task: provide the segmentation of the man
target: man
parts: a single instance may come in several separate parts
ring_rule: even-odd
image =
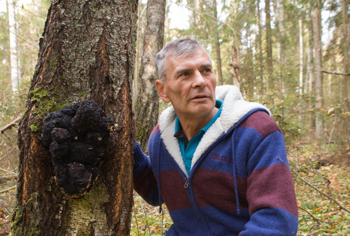
[[[213,71],[211,59],[206,51],[198,41],[186,37],[168,43],[157,55],[155,62],[159,78],[155,83],[162,101],[173,104],[160,115],[159,123],[152,132],[149,141],[149,160],[137,143],[134,149],[134,188],[151,205],[166,204],[174,223],[166,235],[193,235],[206,236],[219,235],[296,235],[298,226],[297,207],[293,182],[287,159],[283,137],[280,129],[270,117],[267,109],[262,105],[244,101],[240,92],[233,86],[222,86],[215,89],[216,80]]]

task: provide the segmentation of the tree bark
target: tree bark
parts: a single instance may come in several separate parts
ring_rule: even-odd
[[[270,0],[265,0],[265,5],[266,23],[265,21],[266,27],[266,58],[268,77],[268,83],[269,89],[271,92],[274,88],[274,83],[272,79],[273,68],[273,64],[272,59],[273,61],[272,54],[272,43],[271,36],[272,38],[271,25],[270,5]]]
[[[349,106],[350,100],[350,85],[349,78],[346,77],[346,74],[348,74],[350,65],[349,60],[349,47],[350,43],[349,42],[348,24],[347,17],[348,19],[347,12],[348,7],[347,2],[347,0],[342,0],[343,10],[342,8],[343,28],[343,48],[344,52],[343,63],[344,68],[343,85],[343,92],[342,90],[343,96],[343,101],[344,99],[346,105]],[[350,109],[350,107],[347,107],[347,109]]]
[[[155,127],[158,121],[159,97],[155,85],[155,81],[157,78],[156,69],[154,63],[156,55],[161,49],[163,45],[164,33],[165,9],[166,1],[162,0],[149,0],[147,4],[147,11],[146,16],[147,20],[144,38],[143,54],[141,62],[139,88],[137,96],[137,101],[135,105],[137,134],[137,139],[140,143],[141,147],[144,151],[147,151],[148,140],[153,128]]]
[[[213,0],[213,4],[214,16],[216,20],[215,21],[215,45],[216,51],[217,67],[218,73],[219,85],[223,85],[222,67],[221,62],[220,44],[219,37],[219,27],[217,19],[218,19],[217,12],[217,7],[216,0]]]
[[[307,60],[306,79],[304,91],[305,93],[307,92],[311,93],[312,89],[313,81],[314,80],[313,71],[312,60],[313,62],[313,36],[312,21],[310,18],[311,14],[309,11],[306,16],[308,37],[307,44]],[[309,2],[308,4],[308,8],[310,12],[311,11],[311,7]]]
[[[20,153],[19,175],[16,200],[17,204],[12,219],[12,235],[129,235],[130,230],[131,210],[133,202],[132,179],[133,160],[132,155],[133,146],[132,137],[133,130],[132,119],[131,83],[134,63],[137,2],[128,0],[109,1],[55,0],[51,4],[40,45],[38,61],[31,85],[25,113],[18,130],[18,141]],[[55,182],[54,171],[50,155],[41,142],[41,131],[44,117],[51,112],[59,110],[63,106],[88,99],[94,100],[115,123],[115,131],[110,134],[106,156],[99,169],[99,175],[90,192],[80,199],[67,198]]]
[[[134,75],[133,92],[133,101],[136,102],[138,92],[139,88],[138,84],[139,80],[138,77],[139,73],[140,61],[140,52],[142,49],[142,16],[141,14],[143,13],[142,8],[142,3],[141,0],[138,4],[138,10],[137,15],[138,13],[137,27],[137,31],[136,50],[135,60]]]
[[[264,72],[263,54],[262,41],[262,36],[261,17],[260,4],[260,0],[257,0],[256,7],[257,11],[256,15],[258,27],[258,36],[257,36],[259,55],[259,68],[260,86],[260,95],[264,95],[265,93],[265,88],[266,86]]]
[[[16,9],[16,5],[14,0],[8,0],[9,19],[9,23],[10,47],[10,54],[11,70],[11,74],[12,90],[14,93],[18,91],[19,81],[20,72],[19,71],[17,45],[17,38]]]
[[[301,96],[303,93],[303,56],[304,52],[303,47],[303,30],[302,21],[303,20],[299,19],[299,95]]]
[[[277,28],[277,52],[279,72],[279,84],[280,90],[282,93],[282,98],[284,97],[285,89],[285,83],[284,78],[285,80],[284,70],[286,61],[285,50],[285,37],[284,16],[284,5],[283,0],[275,0],[274,3],[275,12],[276,16],[277,24],[276,30]]]
[[[318,0],[314,7],[312,13],[312,17],[314,37],[314,42],[315,60],[314,65],[315,63],[315,81],[316,103],[315,105],[316,107],[315,134],[317,140],[320,142],[323,136],[323,116],[320,110],[323,105],[323,86],[322,65],[322,54],[321,31],[321,4],[320,0]]]

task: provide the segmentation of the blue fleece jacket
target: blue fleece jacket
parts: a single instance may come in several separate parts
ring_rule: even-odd
[[[134,149],[134,188],[146,201],[153,205],[159,205],[163,202],[166,204],[174,223],[167,233],[168,236],[205,235],[209,236],[218,235],[296,235],[298,224],[298,213],[292,176],[289,167],[282,133],[276,123],[270,118],[268,110],[260,104],[245,102],[236,87],[230,86],[217,87],[217,98],[224,101],[221,115],[204,135],[194,154],[190,174],[187,173],[181,154],[177,138],[173,136],[174,132],[176,115],[172,106],[163,112],[160,118],[160,122],[152,133],[149,142],[149,151],[150,159],[143,154],[138,144]]]

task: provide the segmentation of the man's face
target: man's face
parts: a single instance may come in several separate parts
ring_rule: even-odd
[[[200,49],[194,54],[184,58],[175,58],[171,57],[167,58],[166,83],[159,80],[156,81],[156,85],[159,95],[165,103],[171,102],[178,116],[190,118],[203,117],[211,113],[215,105],[215,92],[216,80],[213,71],[211,61],[207,53],[204,50]]]

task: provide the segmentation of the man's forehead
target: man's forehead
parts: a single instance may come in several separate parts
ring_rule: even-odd
[[[209,64],[212,65],[212,61],[211,61],[210,57],[206,51],[202,49],[198,49],[193,53],[186,55],[174,56],[176,55],[171,55],[167,57],[167,64],[175,63],[176,64],[175,67],[179,62],[184,63],[189,62],[193,62],[194,58],[198,60],[200,59],[201,63],[205,64]]]

